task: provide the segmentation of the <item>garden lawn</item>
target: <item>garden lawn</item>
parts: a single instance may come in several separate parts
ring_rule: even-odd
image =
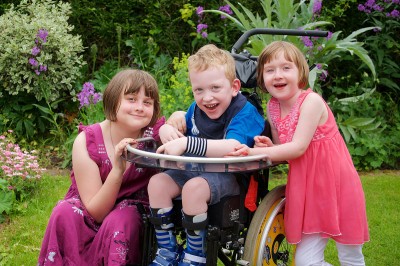
[[[61,174],[45,174],[37,189],[30,200],[23,206],[21,206],[22,211],[17,215],[11,215],[6,223],[0,225],[0,265],[36,265],[43,235],[52,209],[56,202],[63,197],[67,190],[70,182],[67,173]],[[363,249],[366,261],[366,265],[380,266],[395,265],[400,261],[400,251],[397,247],[400,237],[400,214],[399,210],[400,194],[400,171],[377,171],[369,173],[362,173],[361,178],[366,196],[368,217],[370,229],[371,241],[365,244]],[[326,260],[336,266],[340,266],[336,257],[336,251],[334,243],[331,240],[326,251]],[[272,177],[270,184],[271,187],[284,183],[286,179],[276,178]]]

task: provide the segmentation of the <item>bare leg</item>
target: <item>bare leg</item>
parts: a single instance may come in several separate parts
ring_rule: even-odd
[[[185,214],[190,215],[196,215],[201,214],[207,212],[208,208],[208,204],[211,198],[211,193],[210,188],[207,181],[200,177],[195,177],[186,182],[182,190],[182,198],[183,210]]]
[[[148,186],[149,199],[151,208],[164,208],[173,206],[172,200],[181,194],[181,189],[170,176],[164,173],[160,173],[153,176],[150,180]]]

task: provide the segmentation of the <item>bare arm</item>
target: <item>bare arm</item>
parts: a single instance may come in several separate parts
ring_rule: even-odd
[[[228,153],[234,151],[234,148],[238,146],[240,143],[239,141],[232,139],[227,139],[213,140],[207,139],[206,142],[207,148],[205,156],[208,157],[222,157]],[[181,155],[186,152],[187,144],[187,137],[181,137],[183,138],[176,139],[167,143],[163,145],[158,148],[157,153],[161,153],[173,155]]]
[[[134,143],[133,139],[125,139],[116,145],[113,163],[113,167],[103,185],[99,169],[97,165],[89,156],[86,146],[86,137],[84,131],[77,136],[73,146],[72,159],[73,169],[78,189],[82,202],[91,216],[99,223],[105,218],[114,206],[121,186],[123,174],[126,166],[126,161],[120,157],[127,143]]]
[[[234,149],[237,151],[227,154],[230,156],[240,156],[247,153],[250,155],[263,154],[267,154],[272,161],[283,161],[297,158],[304,154],[310,143],[316,130],[318,125],[325,123],[327,118],[327,110],[324,102],[317,94],[309,94],[301,106],[299,120],[294,135],[291,142],[286,143],[269,147],[260,147],[250,148],[245,145],[240,145]],[[276,129],[272,128],[274,143],[278,138]]]

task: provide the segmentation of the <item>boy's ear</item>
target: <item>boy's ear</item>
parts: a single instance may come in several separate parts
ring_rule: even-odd
[[[238,93],[239,92],[241,87],[241,83],[239,79],[238,80],[237,78],[233,80],[232,85],[232,94],[234,98]]]

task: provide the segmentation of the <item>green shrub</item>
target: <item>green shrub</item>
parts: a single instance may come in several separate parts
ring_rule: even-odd
[[[12,6],[5,14],[0,17],[0,31],[3,35],[0,39],[0,97],[8,94],[17,95],[22,92],[35,96],[38,101],[44,98],[48,102],[73,93],[75,80],[80,76],[80,69],[84,63],[80,54],[84,50],[79,36],[74,36],[69,33],[73,28],[67,21],[71,10],[70,5],[66,3],[55,4],[52,0],[39,1],[33,0],[24,0],[16,7]]]
[[[193,96],[188,74],[187,62],[189,55],[184,53],[182,53],[181,59],[174,57],[173,62],[174,74],[171,76],[169,81],[170,83],[169,87],[165,87],[160,90],[160,99],[162,111],[163,115],[167,116],[167,117],[175,111],[186,111],[189,106],[193,101]]]

